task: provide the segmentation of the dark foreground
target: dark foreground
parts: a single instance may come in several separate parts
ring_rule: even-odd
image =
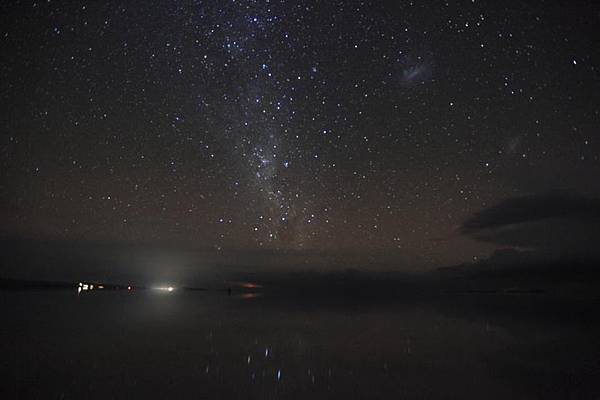
[[[276,294],[233,293],[176,291],[172,293],[111,291],[81,294],[71,290],[54,291],[0,291],[0,311],[4,317],[0,330],[0,372],[4,382],[0,387],[0,398],[78,399],[83,398],[141,398],[370,399],[600,399],[600,325],[597,321],[598,299],[590,298],[557,299],[546,294],[446,293],[371,303],[310,301],[277,298]]]

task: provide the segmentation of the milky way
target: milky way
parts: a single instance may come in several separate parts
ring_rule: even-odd
[[[4,237],[121,242],[175,242],[222,252],[233,249],[361,254],[419,266],[464,261],[490,252],[492,247],[460,235],[460,225],[473,214],[506,198],[560,188],[597,195],[599,103],[598,47],[593,40],[599,7],[591,2],[573,6],[568,21],[559,5],[520,4],[511,7],[492,1],[437,2],[359,1],[231,1],[36,2],[3,4],[1,88],[1,211]]]

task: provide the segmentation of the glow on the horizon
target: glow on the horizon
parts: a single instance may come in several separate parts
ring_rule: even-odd
[[[153,289],[163,292],[172,292],[176,289],[172,286],[161,286],[160,287],[156,287]]]

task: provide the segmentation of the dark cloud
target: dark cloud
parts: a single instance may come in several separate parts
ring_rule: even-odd
[[[586,197],[563,191],[507,199],[470,217],[462,226],[462,233],[477,239],[502,245],[520,247],[543,252],[549,255],[574,256],[585,258],[600,255],[598,243],[600,238],[600,199]]]
[[[561,218],[600,221],[600,199],[582,197],[565,191],[543,194],[507,199],[494,206],[486,209],[467,220],[463,226],[463,232],[468,233],[475,233],[483,229],[496,228],[509,225],[529,222],[552,218]]]

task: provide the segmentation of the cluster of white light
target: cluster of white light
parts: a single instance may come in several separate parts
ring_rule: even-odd
[[[95,289],[99,290],[104,289],[104,286],[99,284],[97,285],[95,285],[91,283],[87,283],[79,282],[78,284],[78,288],[77,290],[79,294],[82,291],[94,290]]]
[[[78,293],[80,293],[82,291],[94,290],[95,288],[100,289],[104,288],[103,287],[102,285],[98,285],[96,288],[94,285],[95,284],[79,282],[78,287]]]

